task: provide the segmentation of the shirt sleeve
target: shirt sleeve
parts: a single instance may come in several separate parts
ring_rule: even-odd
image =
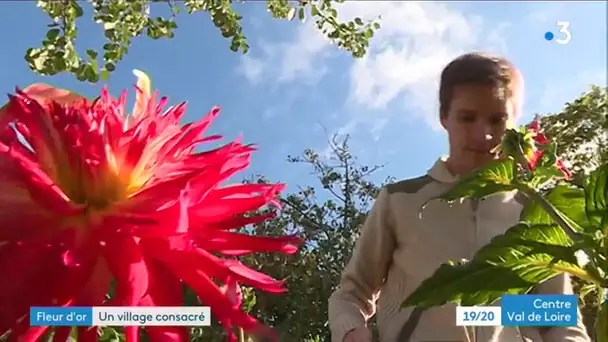
[[[591,342],[591,340],[584,325],[581,312],[577,308],[577,325],[569,327],[541,327],[539,332],[544,342]],[[548,280],[540,284],[535,291],[538,294],[573,294],[573,290],[570,276],[564,273]]]
[[[356,243],[352,256],[341,276],[341,280],[337,290],[329,297],[329,325],[332,337],[332,342],[342,342],[346,333],[356,328],[366,326],[368,320],[376,313],[376,301],[379,295],[381,286],[386,278],[395,244],[394,232],[388,203],[389,195],[386,188],[382,188],[361,230],[360,236]]]

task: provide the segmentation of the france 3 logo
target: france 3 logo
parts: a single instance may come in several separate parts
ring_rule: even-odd
[[[564,45],[569,43],[572,37],[570,30],[570,21],[556,21],[556,25],[559,29],[558,34],[554,34],[554,33],[550,31],[546,32],[544,36],[547,41],[554,41],[559,44]]]

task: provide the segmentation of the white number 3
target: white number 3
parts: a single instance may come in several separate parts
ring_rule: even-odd
[[[570,22],[566,21],[558,21],[557,24],[560,28],[559,32],[565,35],[565,38],[561,39],[556,39],[556,42],[560,44],[567,44],[571,39],[571,34],[569,30],[569,28]]]

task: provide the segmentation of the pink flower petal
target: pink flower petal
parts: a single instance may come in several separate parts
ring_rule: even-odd
[[[98,340],[98,328],[96,327],[79,327],[78,330],[78,342],[97,342]]]
[[[538,132],[540,129],[540,125],[538,120],[534,120],[529,124],[528,129],[533,132]]]
[[[126,236],[122,238],[118,237],[106,241],[104,255],[110,269],[117,282],[116,296],[113,300],[113,305],[135,306],[146,294],[150,285],[149,273],[140,245],[136,242],[135,238]]]
[[[537,133],[534,137],[534,141],[538,144],[546,144],[551,142],[545,135],[541,133]]]
[[[558,160],[556,165],[563,173],[566,180],[568,180],[572,179],[572,175],[570,171],[567,168],[562,161]]]
[[[215,230],[203,229],[197,230],[200,231],[200,238],[195,239],[197,246],[209,252],[219,252],[223,254],[235,255],[231,251],[240,251],[239,255],[254,253],[259,253],[278,252],[288,254],[293,254],[297,252],[298,246],[304,242],[300,239],[293,236],[289,236],[276,238],[268,237],[261,237],[243,234]],[[197,234],[195,229],[192,234]]]

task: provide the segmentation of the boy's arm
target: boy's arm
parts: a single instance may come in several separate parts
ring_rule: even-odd
[[[545,327],[539,329],[544,342],[591,342],[591,340],[584,325],[581,312],[577,308],[577,325],[570,327]],[[573,294],[573,290],[570,277],[564,273],[548,280],[537,287],[535,293],[540,294]]]
[[[351,258],[342,274],[339,287],[329,298],[329,323],[333,342],[341,342],[348,332],[356,328],[366,326],[368,319],[375,314],[377,297],[381,286],[386,277],[395,245],[392,220],[389,207],[387,189],[383,188],[380,192],[361,230],[361,235],[357,241]]]

